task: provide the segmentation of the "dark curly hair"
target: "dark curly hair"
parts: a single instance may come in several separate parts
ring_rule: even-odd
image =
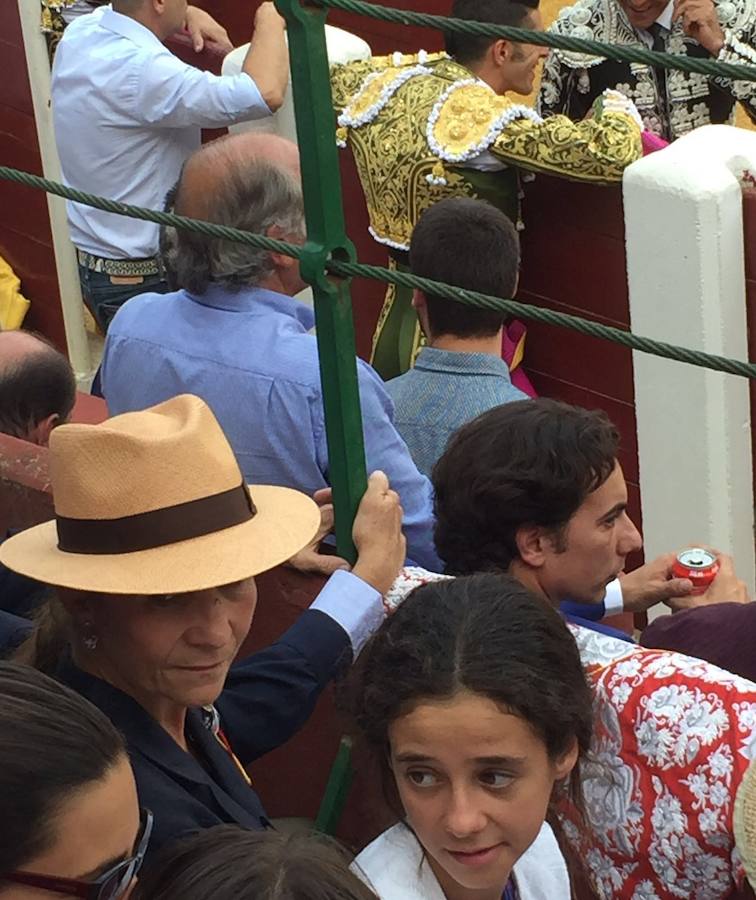
[[[588,750],[592,732],[592,697],[574,640],[560,615],[509,575],[485,574],[431,583],[416,589],[370,640],[358,659],[347,684],[349,710],[357,732],[367,746],[380,768],[386,799],[396,814],[404,817],[389,765],[389,725],[424,700],[451,697],[463,690],[484,696],[522,717],[544,742],[550,758],[557,759],[569,750],[573,740],[577,740],[581,758]],[[577,807],[581,808],[579,762],[570,781],[570,794]]]
[[[486,571],[506,571],[518,555],[515,535],[521,526],[531,524],[553,529],[558,545],[564,528],[588,495],[602,485],[615,469],[619,438],[617,430],[602,410],[588,410],[545,398],[498,405],[465,425],[454,435],[431,473],[435,494],[435,545],[448,574],[462,575]]]

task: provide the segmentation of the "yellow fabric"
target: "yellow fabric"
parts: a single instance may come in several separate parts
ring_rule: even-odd
[[[509,363],[510,372],[512,372],[521,365],[524,357],[525,345],[527,335],[524,332],[517,341],[517,342],[513,349],[513,355]]]
[[[31,303],[20,293],[20,282],[10,266],[4,259],[0,256],[0,330],[11,330],[20,328]]]
[[[552,116],[539,125],[526,118],[518,118],[502,131],[490,148],[492,154],[506,162],[520,165],[531,170],[602,183],[621,180],[624,169],[642,156],[640,132],[634,121],[625,113],[606,111],[600,116],[574,123],[565,116]]]
[[[534,111],[475,82],[471,72],[442,53],[426,58],[395,55],[333,66],[331,78],[335,110],[339,115],[337,140],[352,149],[365,196],[374,238],[395,248],[407,249],[416,222],[424,210],[446,197],[479,195],[474,182],[480,175],[463,164],[486,149],[507,163],[523,168],[594,182],[620,181],[624,168],[642,155],[640,133],[633,120],[621,113],[609,113],[577,124],[562,116],[542,123]],[[511,181],[514,173],[504,170],[492,179]]]

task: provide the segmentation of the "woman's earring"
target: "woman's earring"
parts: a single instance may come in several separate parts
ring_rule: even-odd
[[[98,642],[98,638],[94,631],[94,625],[90,620],[83,623],[84,632],[83,643],[88,650],[93,651],[97,648]]]

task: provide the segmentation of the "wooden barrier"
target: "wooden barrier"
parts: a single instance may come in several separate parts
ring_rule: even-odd
[[[21,530],[51,519],[54,515],[49,472],[49,449],[0,433],[0,538],[10,530]],[[79,392],[70,421],[91,424],[96,424],[107,418],[107,410],[103,400]]]
[[[517,299],[534,305],[576,315],[630,331],[630,323],[621,186],[595,186],[540,175],[525,187],[523,210],[525,229],[521,234],[522,254],[521,278]],[[632,351],[618,345],[550,325],[529,322],[524,364],[539,394],[586,407],[604,409],[621,433],[619,458],[628,484],[629,514],[640,530],[642,525],[634,396]],[[641,553],[628,560],[629,569],[643,562]]]
[[[748,335],[749,360],[756,360],[756,187],[744,188],[743,195],[743,229],[746,289],[746,311]],[[750,380],[750,417],[752,425],[756,420],[756,381]],[[756,440],[752,444],[752,464],[754,476],[753,481],[756,486]]]
[[[0,181],[0,206],[4,210],[0,222],[0,254],[13,268],[21,281],[23,294],[33,302],[24,324],[26,328],[42,332],[65,352],[66,341],[47,201],[45,194],[8,181]],[[42,165],[29,80],[18,3],[7,0],[0,4],[0,49],[3,59],[3,77],[0,81],[0,163],[42,176]]]

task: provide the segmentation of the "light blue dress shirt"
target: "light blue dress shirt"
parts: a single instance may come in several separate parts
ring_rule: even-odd
[[[354,660],[358,656],[365,643],[380,626],[385,618],[385,611],[381,594],[361,579],[349,572],[341,570],[331,576],[309,608],[323,612],[338,624],[348,634],[352,648]]]
[[[450,437],[463,425],[495,406],[517,400],[527,399],[527,395],[512,385],[508,366],[502,359],[483,353],[466,353],[424,347],[418,355],[414,368],[387,383],[386,388],[395,405],[395,425],[407,444],[419,470],[429,476],[434,464],[443,453]]]
[[[234,450],[245,477],[251,482],[290,486],[309,494],[329,484],[328,458],[316,338],[306,332],[315,324],[313,310],[293,298],[269,291],[249,288],[233,294],[215,285],[200,297],[181,291],[165,295],[143,294],[128,301],[117,313],[109,329],[102,364],[103,391],[112,415],[145,408],[181,393],[197,394],[210,405]],[[358,373],[368,471],[382,469],[401,498],[409,558],[432,571],[441,571],[433,543],[432,490],[428,479],[419,473],[405,444],[393,425],[393,407],[381,380],[370,366],[358,359]]]
[[[105,6],[72,22],[66,29],[55,56],[52,81],[52,104],[54,128],[64,181],[74,188],[147,208],[163,209],[165,197],[177,180],[186,158],[200,146],[201,128],[221,128],[232,123],[271,115],[254,81],[245,73],[233,76],[216,76],[183,63],[162,44],[156,35],[137,21]],[[68,202],[67,207],[72,240],[79,249],[101,257],[120,259],[150,258],[158,252],[158,226]]]

